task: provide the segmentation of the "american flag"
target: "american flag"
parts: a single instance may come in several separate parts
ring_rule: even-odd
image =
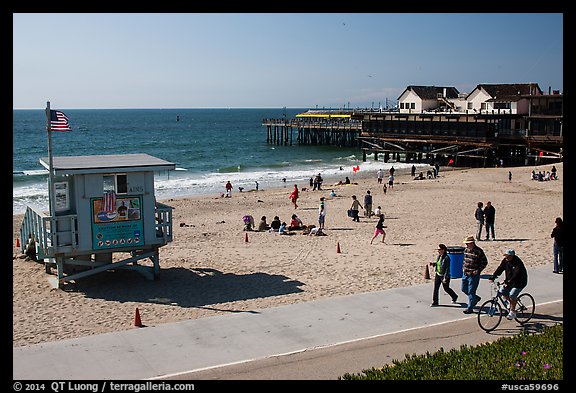
[[[50,110],[50,127],[51,131],[56,131],[61,132],[68,131],[72,131],[69,125],[68,119],[66,115],[62,112],[53,110]]]
[[[112,213],[116,211],[116,193],[113,191],[109,191],[104,194],[103,199],[104,203],[103,204],[103,210],[108,213]]]

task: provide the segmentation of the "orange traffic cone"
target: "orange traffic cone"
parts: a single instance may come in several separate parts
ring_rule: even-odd
[[[139,327],[143,327],[141,320],[139,311],[138,306],[135,311],[134,324],[134,326]]]
[[[18,237],[16,240],[16,247],[20,247],[20,240]]]
[[[429,268],[427,264],[425,267],[424,278],[428,280],[429,278],[430,280],[430,277]]]
[[[338,253],[341,253],[340,245],[338,241],[337,246],[336,252]]]
[[[245,236],[244,240],[245,242],[249,242],[248,238],[248,234],[246,233],[245,232]]]

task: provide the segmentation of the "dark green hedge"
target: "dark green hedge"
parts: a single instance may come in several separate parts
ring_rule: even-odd
[[[446,352],[442,349],[432,354],[428,352],[424,355],[406,355],[406,359],[402,361],[394,360],[391,364],[379,369],[373,368],[368,370],[364,370],[359,374],[346,374],[339,379],[348,380],[563,380],[563,324],[545,328],[541,333],[525,333],[512,337],[503,337],[493,342],[471,347],[464,345],[457,349]]]

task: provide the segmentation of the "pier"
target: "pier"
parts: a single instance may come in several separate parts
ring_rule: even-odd
[[[343,147],[355,147],[362,150],[364,162],[370,153],[377,160],[403,162],[424,162],[432,164],[447,165],[450,161],[455,166],[470,166],[474,167],[535,165],[563,160],[562,106],[551,111],[532,110],[551,106],[531,106],[531,113],[526,115],[503,113],[435,112],[405,113],[368,109],[342,110],[312,110],[299,114],[295,118],[263,119],[262,124],[267,130],[267,143],[292,146],[295,142],[302,145],[329,145]],[[552,96],[538,96],[539,100],[559,99]]]
[[[293,145],[294,141],[294,133],[296,133],[296,143],[303,145],[330,145],[342,147],[360,147],[361,145],[359,138],[362,128],[362,124],[360,120],[352,120],[350,114],[340,115],[336,113],[325,113],[314,116],[303,116],[292,119],[264,119],[261,124],[267,128],[267,143],[282,145]]]

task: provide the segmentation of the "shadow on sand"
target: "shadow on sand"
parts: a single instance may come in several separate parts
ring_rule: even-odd
[[[264,273],[255,273],[240,275],[229,273],[223,273],[215,269],[205,268],[186,269],[179,267],[161,269],[160,278],[154,281],[148,280],[135,271],[121,270],[105,272],[79,280],[68,289],[74,291],[84,293],[86,297],[91,298],[122,302],[132,302],[166,304],[182,307],[195,307],[216,310],[220,309],[206,306],[222,303],[303,292],[299,287],[305,284],[282,275],[272,275]],[[233,310],[220,310],[233,312]]]

